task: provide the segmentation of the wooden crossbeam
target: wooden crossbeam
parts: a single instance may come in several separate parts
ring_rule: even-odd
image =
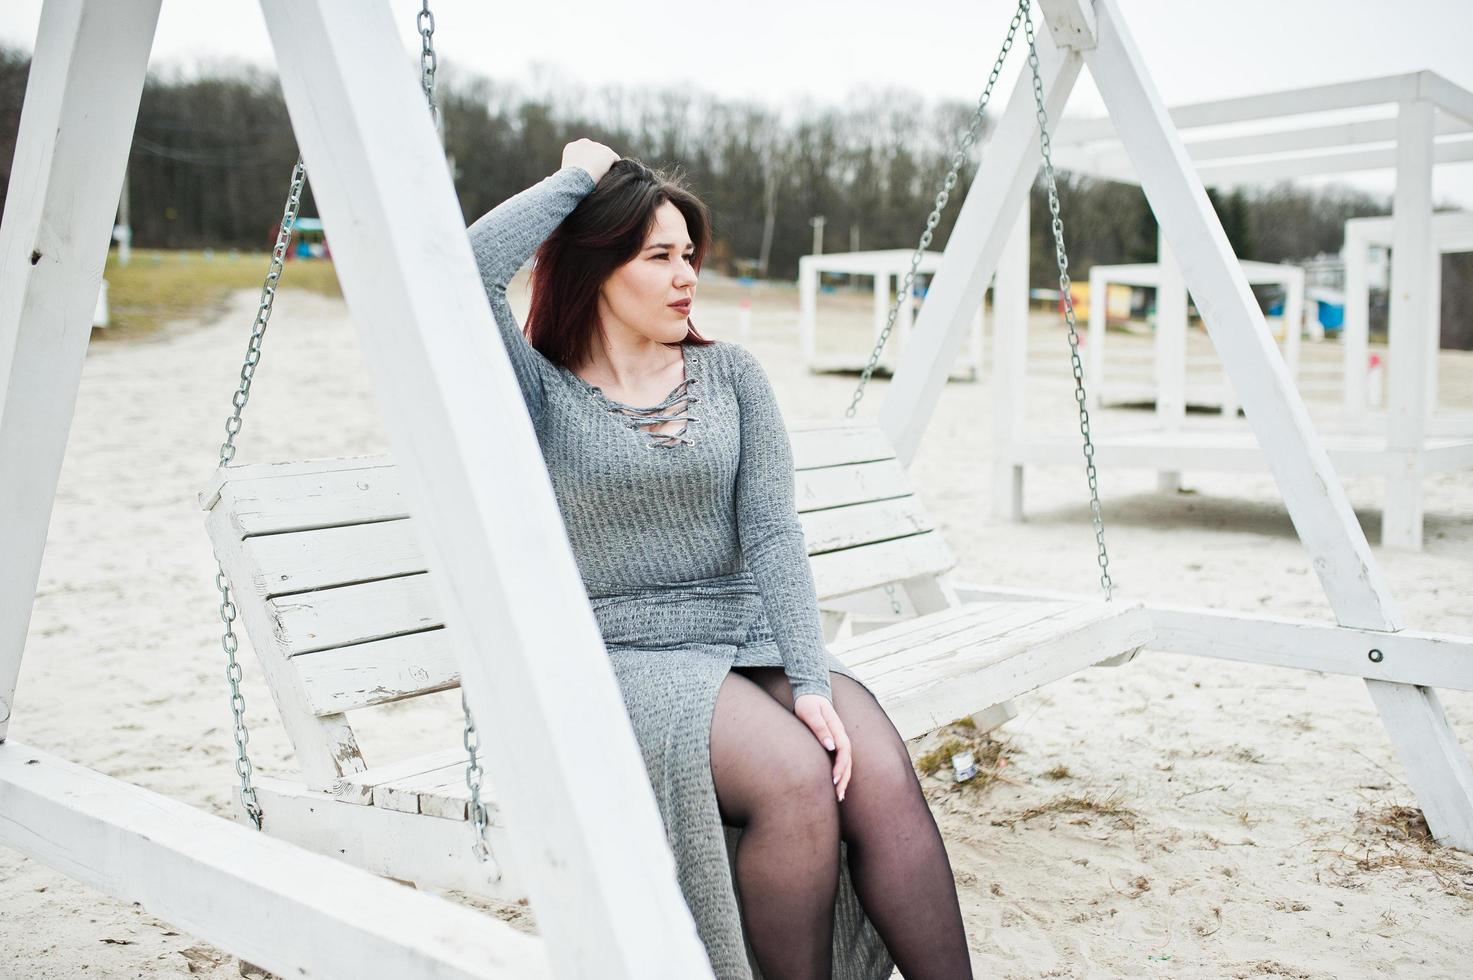
[[[312,852],[13,740],[0,746],[0,842],[124,902],[135,902],[169,923],[283,976],[346,977],[381,980],[431,976],[448,980],[551,978],[544,943],[473,909],[377,877],[342,861]]]

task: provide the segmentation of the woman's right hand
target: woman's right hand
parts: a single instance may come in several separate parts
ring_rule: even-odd
[[[588,172],[596,184],[615,162],[620,159],[619,155],[606,146],[586,138],[581,138],[565,146],[562,158],[562,167],[573,165],[580,166]]]

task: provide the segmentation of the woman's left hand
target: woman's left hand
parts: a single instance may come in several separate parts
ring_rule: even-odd
[[[805,694],[795,699],[794,714],[806,724],[822,744],[835,754],[833,777],[838,800],[842,802],[849,782],[852,769],[851,745],[843,725],[832,704],[827,698],[818,694]]]

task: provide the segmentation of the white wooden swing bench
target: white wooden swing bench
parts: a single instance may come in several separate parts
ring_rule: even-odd
[[[361,756],[347,712],[459,686],[457,666],[392,462],[381,456],[225,467],[199,496],[215,551],[233,587],[236,605],[302,769],[299,780],[254,776],[267,832],[391,877],[512,901],[525,895],[520,876],[507,864],[506,829],[496,812],[494,788],[481,784],[494,862],[482,867],[472,855],[464,749],[439,751],[372,767]],[[1140,606],[1117,601],[960,601],[941,576],[957,563],[915,493],[884,432],[875,426],[819,421],[792,429],[798,506],[832,651],[874,690],[903,737],[913,740],[959,718],[977,715],[987,728],[1011,716],[1008,700],[1096,663],[1124,661],[1151,638],[1150,622]],[[841,638],[842,601],[890,585],[905,594],[919,615]]]

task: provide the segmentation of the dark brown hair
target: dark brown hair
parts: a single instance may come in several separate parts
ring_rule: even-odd
[[[571,368],[585,361],[601,328],[597,308],[599,288],[617,268],[637,256],[654,224],[656,211],[667,201],[682,212],[693,244],[693,266],[698,272],[711,245],[709,208],[684,185],[680,176],[656,170],[634,159],[620,159],[538,248],[531,276],[532,299],[525,331],[531,345],[551,361]],[[701,336],[688,317],[685,342],[705,345],[713,342]]]

